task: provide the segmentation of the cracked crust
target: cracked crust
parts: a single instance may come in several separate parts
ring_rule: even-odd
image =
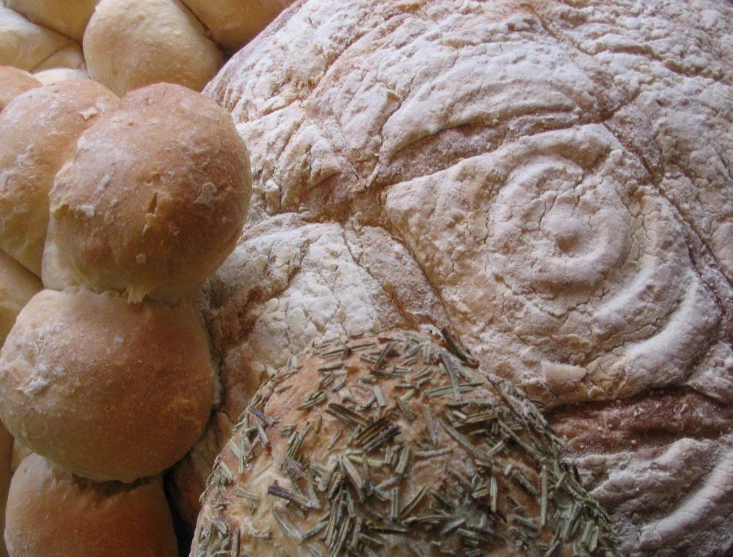
[[[250,151],[254,172],[252,210],[238,248],[210,284],[211,318],[225,392],[214,428],[224,441],[256,384],[312,339],[399,326],[424,327],[450,325],[485,367],[518,385],[543,407],[569,439],[568,454],[576,459],[586,484],[605,503],[623,537],[622,551],[629,556],[717,556],[733,548],[733,533],[725,526],[733,501],[730,467],[733,360],[731,313],[733,306],[733,202],[730,63],[733,10],[724,1],[634,3],[629,1],[525,2],[380,1],[331,2],[312,0],[287,9],[274,28],[235,56],[205,91],[231,112]],[[679,477],[662,472],[699,460]],[[620,422],[634,423],[620,432],[608,426]]]

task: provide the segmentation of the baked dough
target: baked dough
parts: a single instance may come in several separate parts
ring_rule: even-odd
[[[471,356],[457,347],[439,343],[427,336],[391,330],[378,336],[325,343],[293,359],[256,393],[227,442],[209,479],[190,555],[213,557],[223,548],[233,555],[256,555],[260,557],[323,555],[376,555],[394,557],[453,555],[475,555],[543,557],[579,555],[613,557],[614,539],[607,516],[579,484],[570,466],[561,459],[559,443],[533,404],[509,386],[475,368]]]
[[[10,101],[21,94],[33,88],[40,87],[42,84],[38,79],[27,72],[10,66],[0,66],[0,113]]]
[[[160,82],[175,83],[200,91],[215,74],[222,62],[222,56],[215,45],[205,35],[205,29],[179,0],[102,0],[97,6],[84,35],[83,47],[90,75],[120,96],[130,90]]]
[[[10,66],[29,71],[58,67],[67,67],[82,70],[85,66],[81,48],[77,43],[70,39],[33,23],[14,11],[0,4],[0,66]]]
[[[77,42],[81,43],[85,29],[96,5],[99,0],[76,0],[72,2],[60,0],[5,0],[6,6],[21,14],[31,21],[72,39]]]
[[[206,336],[198,313],[186,303],[173,307],[157,302],[130,305],[125,299],[111,293],[97,294],[81,289],[68,289],[62,292],[45,290],[36,295],[21,311],[0,355],[0,396],[4,402],[0,409],[3,422],[20,442],[69,471],[98,480],[118,480],[126,482],[160,473],[181,458],[199,436],[209,416],[213,395],[213,377]]]
[[[59,469],[37,454],[32,454],[25,458],[13,477],[8,504],[6,538],[11,557],[176,557],[178,552],[171,514],[164,494],[161,477],[148,478],[129,486],[113,482],[95,483]]]
[[[140,301],[147,295],[174,302],[190,291],[199,287],[230,253],[237,241],[249,206],[251,179],[247,149],[239,137],[228,113],[203,96],[179,85],[159,84],[134,91],[125,96],[118,110],[102,119],[80,137],[73,160],[58,173],[50,198],[55,242],[59,259],[67,262],[78,283],[97,290],[113,289],[127,292],[130,301]],[[44,280],[53,280],[48,272]]]
[[[568,438],[566,456],[577,464],[584,483],[607,509],[622,540],[621,552],[628,557],[716,557],[733,553],[733,428],[733,270],[733,90],[731,80],[733,5],[719,0],[631,3],[620,0],[498,0],[486,3],[443,0],[381,0],[377,11],[373,0],[309,0],[296,3],[227,63],[204,92],[230,111],[250,151],[254,174],[252,208],[239,246],[210,282],[210,324],[215,350],[221,353],[222,404],[207,434],[180,469],[215,459],[214,439],[227,440],[233,423],[253,394],[253,377],[267,377],[313,340],[392,327],[451,326],[479,360],[544,405],[547,419]]]
[[[230,52],[235,52],[254,37],[276,18],[279,13],[292,3],[292,0],[183,0],[186,5],[207,28],[213,40],[224,50]]]
[[[41,262],[49,216],[48,195],[57,171],[73,154],[78,137],[97,120],[100,114],[117,106],[118,98],[101,84],[88,80],[71,80],[44,87],[33,89],[16,98],[0,115],[0,170],[0,247],[37,275],[41,275]]]

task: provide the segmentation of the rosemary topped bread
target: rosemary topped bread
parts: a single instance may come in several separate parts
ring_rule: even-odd
[[[264,557],[326,555],[334,556],[499,556],[555,557],[575,555],[616,555],[607,515],[578,482],[577,473],[561,459],[558,440],[532,404],[507,384],[482,373],[471,356],[452,342],[442,346],[423,334],[395,331],[372,337],[325,343],[292,360],[254,396],[218,460],[208,483],[190,556],[199,557],[226,554]]]

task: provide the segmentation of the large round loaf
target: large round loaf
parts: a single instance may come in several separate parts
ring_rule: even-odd
[[[607,516],[581,486],[560,455],[558,442],[534,406],[510,387],[472,367],[470,355],[438,343],[427,336],[391,330],[377,336],[325,343],[293,359],[256,393],[210,476],[191,554],[212,557],[224,552],[264,557],[318,555],[376,555],[394,557],[454,555],[460,557],[475,555],[540,557],[578,555],[614,557],[614,542]]]
[[[213,377],[206,335],[197,312],[185,303],[172,308],[157,301],[132,305],[113,293],[96,294],[82,289],[68,289],[62,292],[45,290],[34,296],[21,312],[0,353],[0,414],[7,427],[20,442],[65,469],[92,479],[130,481],[162,472],[181,458],[200,435],[209,416],[213,395]]]
[[[0,178],[0,248],[16,259],[37,276],[41,275],[42,257],[49,218],[49,196],[57,171],[73,156],[79,136],[96,122],[101,114],[116,107],[119,101],[116,96],[100,84],[89,80],[70,80],[30,90],[14,99],[0,114]]]
[[[733,553],[733,320],[733,84],[731,78],[733,7],[724,0],[633,2],[623,0],[466,2],[455,0],[307,0],[288,8],[271,27],[237,53],[204,91],[231,112],[250,151],[254,173],[252,209],[238,247],[210,283],[210,321],[215,350],[221,354],[222,403],[207,435],[180,470],[196,468],[205,479],[212,461],[254,393],[255,378],[266,378],[313,341],[394,327],[450,326],[484,366],[515,384],[541,406],[550,423],[567,439],[565,455],[577,465],[583,483],[609,512],[628,557],[718,557]]]
[[[171,514],[164,494],[160,477],[150,478],[128,485],[113,482],[97,483],[78,477],[59,469],[38,455],[32,454],[25,458],[13,477],[8,503],[5,536],[11,557],[176,557],[178,552]]]
[[[73,159],[58,174],[50,198],[56,248],[79,283],[98,290],[111,289],[126,291],[131,301],[138,301],[147,295],[176,301],[187,292],[200,286],[234,248],[248,210],[251,182],[248,153],[228,114],[207,98],[181,86],[160,83],[125,95],[118,110],[104,118],[80,138]]]

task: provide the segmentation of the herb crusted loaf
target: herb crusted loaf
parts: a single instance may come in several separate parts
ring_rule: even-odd
[[[191,556],[200,557],[224,554],[266,557],[284,555],[434,556],[449,554],[460,556],[525,556],[615,555],[608,516],[580,485],[573,470],[561,459],[558,441],[532,404],[508,385],[465,364],[476,365],[472,357],[452,344],[453,352],[425,335],[395,331],[372,337],[325,343],[292,360],[255,395],[222,453],[208,482]]]

